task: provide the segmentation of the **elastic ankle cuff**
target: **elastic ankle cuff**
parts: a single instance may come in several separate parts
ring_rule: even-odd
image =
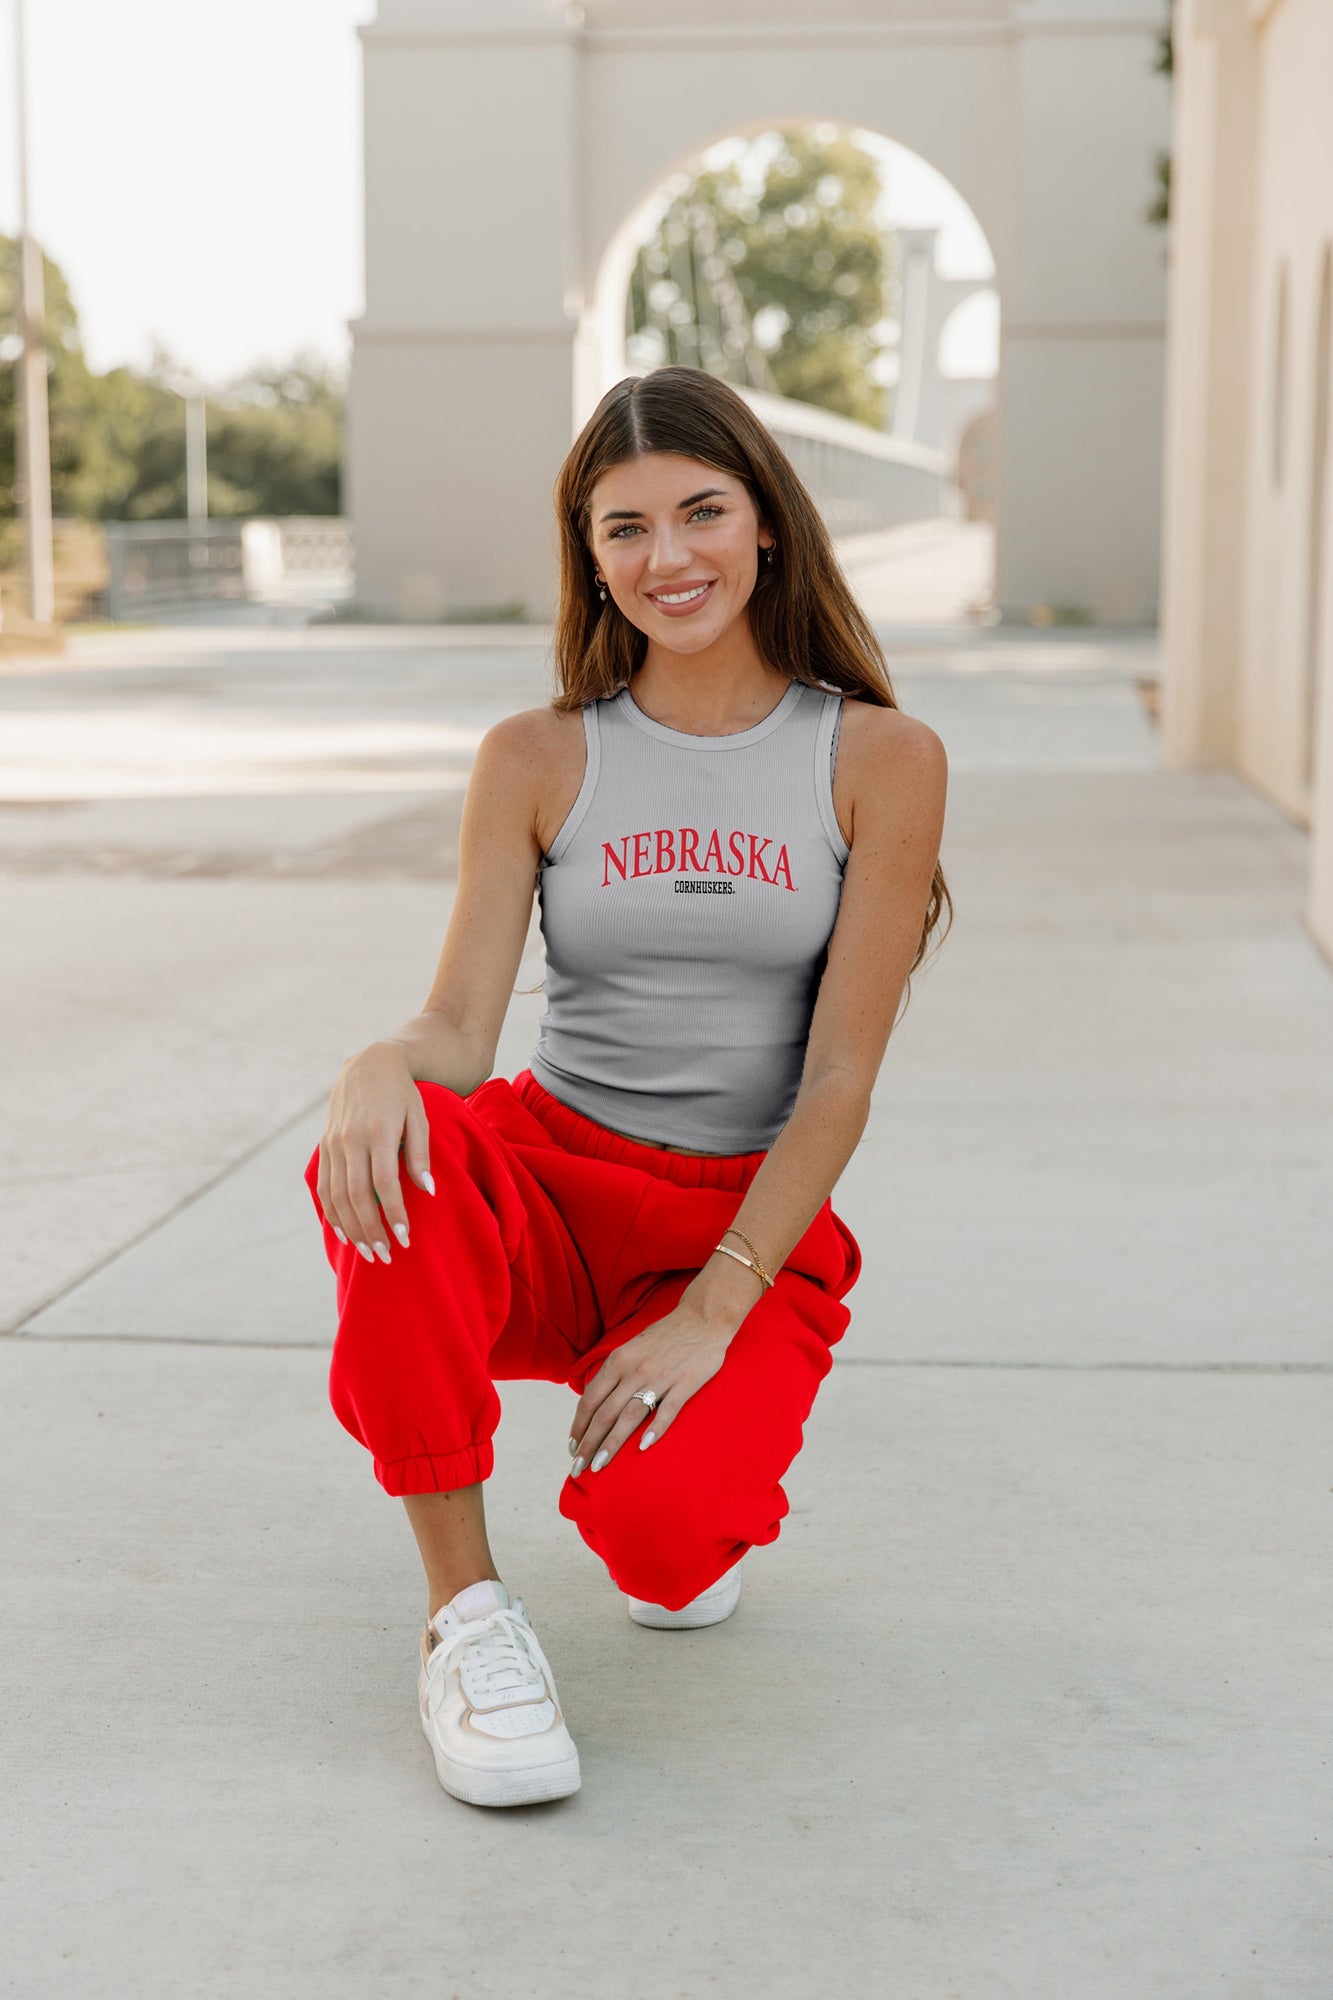
[[[452,1491],[486,1480],[493,1472],[494,1450],[492,1441],[486,1440],[453,1452],[438,1454],[420,1454],[391,1461],[374,1460],[375,1477],[388,1495],[398,1497],[423,1493]]]

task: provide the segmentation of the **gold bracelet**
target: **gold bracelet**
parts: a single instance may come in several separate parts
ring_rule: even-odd
[[[715,1253],[720,1252],[731,1257],[756,1273],[761,1278],[761,1295],[763,1289],[767,1289],[772,1283],[760,1266],[739,1252],[732,1250],[729,1246],[719,1243],[715,1248]]]
[[[773,1280],[764,1267],[748,1238],[741,1231],[732,1229],[723,1233],[738,1233],[752,1253],[748,1258],[721,1242],[714,1249],[727,1255],[754,1271],[760,1278],[763,1290],[772,1288]]]
[[[767,1276],[754,1244],[740,1229],[733,1225],[726,1229],[723,1234],[733,1233],[738,1234],[755,1261],[755,1268],[764,1274],[770,1287],[773,1282],[772,1278]]]

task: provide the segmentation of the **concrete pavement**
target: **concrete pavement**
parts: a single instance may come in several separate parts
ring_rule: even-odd
[[[20,972],[5,995],[7,1064],[6,1549],[6,1991],[30,1996],[504,1996],[893,1994],[896,2000],[1324,2000],[1328,1990],[1329,1342],[1333,976],[1300,926],[1304,837],[1229,775],[1162,774],[1138,682],[1154,659],[1132,638],[938,634],[894,655],[900,699],[942,732],[952,767],[944,857],[956,926],[892,1038],[868,1130],[834,1197],[868,1253],[851,1324],[787,1485],[793,1507],[777,1545],[755,1553],[737,1618],[715,1631],[660,1636],[630,1625],[599,1564],[555,1512],[570,1397],[550,1384],[507,1384],[490,1508],[502,1569],[530,1601],[584,1757],[584,1791],[566,1804],[489,1817],[440,1793],[415,1718],[416,1560],[405,1523],[323,1401],[333,1290],[300,1176],[340,1057],[420,1005],[448,915],[451,823],[474,737],[493,714],[545,697],[543,652],[487,635],[330,632],[114,636],[51,668],[0,678],[0,701],[25,730],[0,813],[0,893]],[[515,1000],[497,1068],[525,1062],[542,1002]],[[535,932],[519,985],[541,977]]]

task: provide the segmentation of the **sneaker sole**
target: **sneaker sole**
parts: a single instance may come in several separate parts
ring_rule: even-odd
[[[729,1602],[725,1597],[715,1606],[685,1607],[676,1611],[632,1598],[628,1600],[629,1616],[632,1621],[643,1627],[662,1630],[681,1629],[697,1629],[723,1622],[735,1612],[740,1600],[741,1592],[739,1584]]]
[[[571,1795],[580,1789],[581,1779],[577,1750],[561,1761],[503,1770],[490,1770],[461,1763],[442,1752],[423,1715],[422,1729],[433,1755],[438,1781],[446,1792],[462,1802],[491,1807],[515,1806],[549,1801]]]

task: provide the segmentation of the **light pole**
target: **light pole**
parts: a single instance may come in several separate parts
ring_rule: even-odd
[[[17,127],[19,158],[19,324],[21,351],[19,359],[18,442],[19,497],[23,523],[30,618],[42,624],[53,620],[54,595],[48,403],[44,327],[44,279],[42,254],[29,229],[24,0],[15,0]]]
[[[204,520],[208,517],[207,477],[206,399],[203,394],[187,392],[185,398],[187,513],[189,521]]]

